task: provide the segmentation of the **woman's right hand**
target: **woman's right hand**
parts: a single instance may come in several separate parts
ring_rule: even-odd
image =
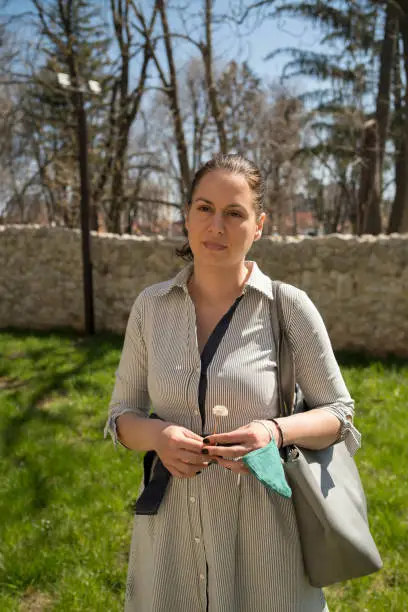
[[[202,454],[203,444],[203,439],[197,434],[181,426],[170,424],[161,429],[157,439],[156,451],[163,464],[173,476],[181,478],[190,478],[196,475],[203,467],[207,467],[209,462],[207,456]]]

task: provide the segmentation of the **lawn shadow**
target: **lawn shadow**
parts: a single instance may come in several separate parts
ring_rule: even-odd
[[[26,514],[29,508],[36,513],[47,507],[50,499],[50,487],[47,482],[47,478],[39,466],[37,461],[25,453],[13,457],[13,462],[20,470],[24,469],[27,475],[29,486],[24,488],[24,492],[26,503],[25,512]],[[4,523],[6,523],[8,519],[4,518]]]
[[[19,414],[11,417],[4,425],[2,433],[3,451],[5,456],[9,456],[18,444],[25,429],[32,421],[37,420],[54,425],[58,424],[73,427],[72,413],[68,412],[63,415],[53,414],[48,411],[42,410],[42,406],[50,397],[65,395],[67,381],[80,376],[85,369],[89,370],[90,364],[96,369],[107,353],[120,346],[120,339],[112,335],[95,336],[87,338],[66,333],[58,332],[58,336],[70,340],[70,343],[61,345],[56,351],[47,347],[41,348],[27,348],[21,356],[32,364],[39,364],[36,372],[27,383],[13,379],[13,386],[4,388],[12,393],[13,401],[20,406]],[[78,381],[75,389],[95,393],[101,390],[101,386],[88,381]],[[38,338],[50,338],[55,334],[42,332],[30,332],[30,336]],[[67,362],[72,356],[72,347],[75,348],[76,363],[67,368]],[[26,337],[27,333],[19,330],[16,334],[13,330],[13,335]],[[80,356],[78,363],[78,352]]]
[[[372,355],[364,352],[342,351],[336,351],[335,354],[338,361],[341,366],[354,367],[369,367],[374,364],[380,364],[387,369],[392,369],[398,371],[407,368],[408,364],[408,358],[402,357],[388,353],[383,355]]]
[[[44,508],[49,502],[52,484],[44,473],[44,468],[34,453],[22,451],[21,444],[39,430],[32,425],[39,424],[41,438],[53,440],[56,436],[59,427],[69,428],[78,440],[83,440],[83,433],[75,422],[76,415],[69,408],[60,413],[49,410],[49,406],[69,393],[69,382],[72,390],[72,379],[78,379],[75,383],[75,392],[96,395],[103,391],[103,386],[96,381],[92,382],[92,372],[100,370],[102,363],[106,363],[106,356],[120,347],[122,342],[118,337],[107,335],[85,338],[70,332],[56,333],[17,331],[12,330],[13,337],[24,339],[28,336],[35,339],[44,339],[46,346],[30,346],[29,341],[22,351],[15,352],[4,356],[0,372],[1,380],[6,381],[1,391],[7,394],[7,403],[12,407],[11,414],[7,417],[7,411],[3,411],[1,423],[0,439],[2,459],[23,470],[27,479],[26,483],[27,503],[35,512]],[[67,448],[59,446],[47,458],[47,471],[54,461],[64,461],[71,456],[73,464],[80,459],[81,449],[71,444],[67,454]],[[112,357],[112,372],[117,361]],[[22,379],[18,378],[18,371],[26,373],[21,375]]]

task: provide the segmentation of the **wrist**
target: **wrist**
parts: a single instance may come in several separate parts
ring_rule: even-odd
[[[274,425],[277,435],[277,444],[278,448],[283,448],[287,443],[286,437],[285,434],[285,430],[282,428],[280,420],[274,419],[275,418],[269,420],[274,424]]]
[[[256,419],[252,422],[261,424],[268,433],[269,435],[269,444],[273,439],[276,443],[276,437],[275,433],[276,427],[271,427],[271,423],[270,420],[258,420]]]
[[[127,412],[120,415],[116,420],[116,427],[118,439],[123,446],[136,452],[146,452],[150,450],[157,451],[160,439],[160,435],[163,430],[170,423],[159,420],[136,416],[132,412]]]
[[[158,453],[160,449],[162,436],[161,435],[164,430],[168,427],[169,423],[161,421],[152,422],[153,428],[152,426],[151,439],[151,449],[157,453]]]

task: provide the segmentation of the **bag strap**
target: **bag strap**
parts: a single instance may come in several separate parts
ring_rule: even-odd
[[[281,292],[281,281],[271,281],[272,287],[273,300],[271,300],[271,318],[272,330],[277,351],[278,371],[277,382],[278,380],[278,394],[280,410],[280,416],[289,416],[293,414],[295,390],[295,368],[294,364],[293,353],[287,331],[282,307]]]

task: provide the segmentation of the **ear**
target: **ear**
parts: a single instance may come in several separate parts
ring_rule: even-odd
[[[257,225],[254,237],[254,241],[256,241],[260,239],[262,235],[263,227],[266,218],[266,214],[262,213],[259,218],[257,222]]]

